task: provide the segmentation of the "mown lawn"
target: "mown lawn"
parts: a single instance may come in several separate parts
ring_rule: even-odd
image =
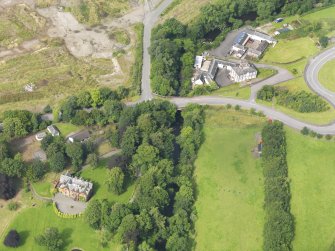
[[[239,83],[237,83],[224,87],[222,87],[215,91],[209,94],[211,96],[229,97],[246,100],[250,98],[251,92],[250,86],[247,86],[241,87]]]
[[[315,54],[318,50],[314,43],[313,39],[306,37],[293,40],[279,40],[278,44],[274,48],[270,48],[265,54],[262,61],[266,62],[275,63],[291,63],[301,59],[306,58],[310,56]]]
[[[263,239],[262,234],[264,222],[263,199],[263,177],[260,160],[255,158],[252,151],[257,144],[256,133],[261,131],[264,120],[258,117],[249,115],[245,112],[239,112],[217,108],[209,108],[206,113],[206,122],[204,127],[205,141],[200,149],[196,163],[195,177],[197,186],[198,196],[195,204],[197,213],[196,230],[196,250],[262,250]]]
[[[76,247],[85,250],[119,250],[120,247],[114,243],[110,243],[109,247],[103,248],[100,244],[100,232],[92,229],[84,220],[84,218],[70,219],[64,219],[57,216],[54,212],[51,204],[43,204],[32,208],[26,209],[18,214],[17,216],[10,225],[8,229],[16,229],[19,233],[22,239],[22,245],[14,250],[23,251],[45,251],[47,248],[38,246],[35,242],[34,237],[44,232],[45,228],[52,227],[57,227],[61,233],[65,242],[64,249],[62,250],[70,250]],[[12,250],[4,246],[1,240],[0,250]]]
[[[329,90],[335,92],[335,70],[334,72],[335,66],[335,60],[334,60],[327,62],[322,68],[319,73],[319,80],[322,85]]]
[[[59,130],[61,134],[61,135],[65,137],[71,133],[74,133],[79,131],[84,128],[81,126],[77,126],[70,123],[57,123],[55,124],[56,126]]]
[[[98,167],[93,169],[92,167],[87,168],[81,172],[80,176],[92,182],[93,182],[93,193],[94,191],[93,198],[96,199],[107,199],[112,202],[116,202],[125,203],[129,201],[132,195],[135,188],[134,184],[128,185],[130,184],[126,184],[126,188],[127,188],[125,192],[118,196],[108,191],[107,185],[105,183],[107,175],[107,173],[108,167],[107,169],[104,163],[103,163]]]
[[[325,140],[318,140],[307,136],[303,136],[291,129],[287,129],[287,138],[288,162],[291,193],[291,211],[294,215],[296,224],[295,229],[295,238],[293,244],[293,250],[323,251],[334,250],[329,248],[335,239],[335,220],[335,199],[334,195],[335,185],[335,154],[335,145],[333,141],[329,142]]]

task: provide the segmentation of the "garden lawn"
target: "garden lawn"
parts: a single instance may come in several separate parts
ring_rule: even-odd
[[[83,127],[81,126],[77,126],[70,123],[55,123],[56,127],[60,130],[61,135],[65,137],[71,133],[74,133],[80,131]]]
[[[135,184],[128,185],[128,186],[125,192],[118,196],[119,195],[114,195],[113,193],[108,191],[107,185],[105,184],[107,172],[108,168],[106,167],[104,163],[102,163],[99,167],[92,169],[94,168],[89,167],[82,171],[80,175],[82,177],[92,182],[93,182],[93,198],[96,199],[107,199],[112,202],[117,202],[124,203],[128,202],[131,198],[132,195],[135,188]]]
[[[37,194],[43,197],[52,197],[52,190],[53,182],[57,181],[61,175],[56,173],[50,172],[51,173],[47,173],[44,178],[40,181],[33,183],[32,185],[35,190]]]
[[[335,220],[335,198],[334,194],[335,186],[335,145],[333,141],[329,142],[325,140],[318,140],[308,136],[304,136],[292,130],[287,128],[287,146],[288,153],[287,157],[288,163],[291,192],[291,211],[295,218],[296,225],[295,230],[295,238],[293,242],[293,250],[323,251],[334,250],[329,248],[335,239]]]
[[[10,225],[8,229],[16,229],[19,233],[22,239],[22,245],[14,250],[21,251],[46,251],[45,247],[38,246],[34,241],[34,237],[44,232],[45,228],[52,227],[57,227],[61,233],[65,242],[64,249],[62,250],[70,250],[76,247],[85,250],[119,250],[118,244],[112,243],[106,248],[101,247],[100,242],[100,232],[94,230],[85,222],[83,217],[75,219],[64,219],[57,216],[54,212],[51,204],[44,204],[33,208],[25,209],[24,211],[20,212]],[[12,250],[12,249],[4,247],[1,240],[0,250]]]
[[[322,67],[322,68],[319,73],[319,80],[322,85],[327,89],[331,91],[335,92],[335,70],[334,72],[335,66],[335,60],[333,60],[328,62]]]
[[[280,40],[274,48],[270,48],[265,54],[262,61],[266,62],[275,63],[292,63],[296,61],[310,56],[315,54],[318,50],[314,43],[313,39],[306,37],[293,40]]]
[[[204,127],[205,141],[201,147],[196,162],[195,176],[198,194],[195,205],[197,213],[197,220],[195,224],[196,234],[196,250],[262,250],[264,217],[263,204],[264,197],[263,188],[263,177],[260,160],[255,158],[252,151],[257,144],[255,134],[261,131],[265,119],[250,115],[245,111],[226,110],[222,108],[209,108],[206,112],[206,121]]]

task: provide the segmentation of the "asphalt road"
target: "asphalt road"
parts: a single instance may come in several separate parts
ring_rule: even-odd
[[[227,98],[206,96],[190,98],[172,98],[169,100],[181,108],[190,103],[195,103],[203,105],[224,105],[228,104],[235,105],[239,105],[244,108],[249,109],[253,108],[257,111],[262,111],[269,119],[278,120],[295,129],[300,130],[305,126],[321,134],[335,134],[335,122],[329,125],[319,126],[306,123],[289,116],[272,108],[255,103],[257,92],[263,85],[268,84],[272,85],[289,80],[293,78],[292,74],[286,70],[275,66],[263,65],[256,65],[257,67],[264,68],[272,68],[278,71],[278,74],[253,86],[250,100],[246,101]],[[151,100],[153,96],[150,85],[150,57],[148,49],[150,47],[151,31],[155,24],[158,20],[161,13],[168,7],[172,0],[164,0],[155,10],[151,11],[147,5],[147,13],[144,20],[144,36],[143,40],[144,48],[143,62],[142,83],[142,92],[141,101]],[[335,47],[324,52],[312,59],[306,68],[305,73],[305,80],[312,90],[326,99],[335,107],[335,93],[329,91],[322,87],[318,80],[318,73],[324,64],[330,60],[335,58]]]
[[[335,59],[335,47],[332,47],[332,48],[325,51],[320,54],[312,59],[311,59],[309,63],[305,69],[304,78],[305,76],[305,81],[308,85],[313,91],[327,100],[335,107],[335,93],[328,90],[321,85],[318,78],[318,74],[322,67],[329,61]]]

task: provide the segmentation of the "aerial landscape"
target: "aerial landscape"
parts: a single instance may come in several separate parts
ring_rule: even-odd
[[[185,251],[335,251],[335,105],[335,0],[45,0],[0,0],[0,251],[14,250],[23,251],[126,251]]]

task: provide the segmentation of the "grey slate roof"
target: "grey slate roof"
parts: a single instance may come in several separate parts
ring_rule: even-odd
[[[81,131],[70,136],[69,138],[71,138],[75,141],[79,141],[80,142],[89,138],[90,138],[90,134],[88,130],[85,130]]]

